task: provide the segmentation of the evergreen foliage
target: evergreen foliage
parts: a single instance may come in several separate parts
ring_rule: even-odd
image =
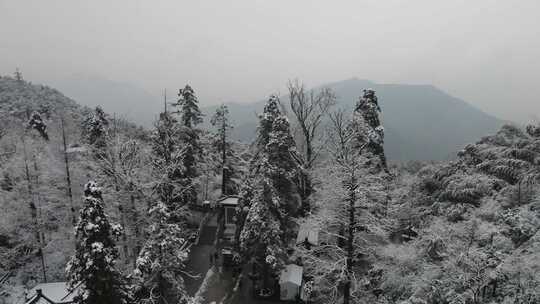
[[[279,100],[276,96],[272,95],[267,102],[261,115],[258,130],[258,135],[256,143],[256,151],[251,163],[250,174],[253,176],[261,174],[270,179],[271,185],[277,192],[280,197],[282,202],[289,210],[290,214],[295,214],[299,210],[301,203],[298,184],[300,177],[303,173],[299,164],[295,144],[290,132],[290,125],[285,115],[283,115],[279,109]]]
[[[24,286],[33,287],[42,277],[52,281],[65,281],[64,266],[71,254],[67,275],[71,288],[81,290],[76,303],[200,303],[188,296],[191,262],[201,257],[196,249],[190,254],[192,229],[189,222],[201,208],[191,205],[199,191],[199,168],[205,168],[207,187],[213,190],[204,199],[213,200],[219,196],[218,152],[226,151],[226,166],[238,165],[230,182],[249,168],[248,178],[241,183],[239,203],[234,219],[237,223],[236,244],[245,264],[251,262],[255,293],[263,289],[273,289],[283,265],[296,263],[304,267],[303,288],[312,303],[398,304],[530,304],[540,302],[540,193],[540,139],[538,126],[527,126],[524,130],[510,125],[465,147],[454,161],[424,164],[390,165],[386,174],[382,154],[383,135],[377,98],[373,91],[366,91],[355,112],[330,115],[331,124],[341,117],[338,130],[328,135],[329,158],[320,158],[312,169],[314,191],[310,197],[311,210],[298,217],[297,206],[301,200],[302,162],[296,151],[289,124],[276,97],[271,97],[260,117],[257,140],[252,151],[228,140],[225,108],[212,120],[217,130],[215,138],[196,128],[195,117],[186,125],[182,111],[162,113],[151,136],[127,123],[114,122],[114,136],[108,135],[107,115],[92,113],[83,125],[84,109],[53,89],[3,76],[0,80],[0,116],[2,121],[0,141],[0,202],[3,212],[0,218],[0,271],[8,277],[3,283],[2,294],[8,293],[7,303],[15,303]],[[137,226],[145,246],[134,246],[135,270],[129,283],[119,270],[115,239],[122,229],[110,223],[104,210],[115,210],[120,221]],[[74,197],[85,192],[76,233],[76,250],[73,254],[73,239],[67,236],[71,228],[71,210],[82,204],[69,204],[66,195],[65,161],[69,161]],[[294,243],[299,225],[318,231],[319,244]],[[94,148],[104,142],[98,158],[79,145],[79,134],[85,134],[84,141]],[[94,182],[80,187],[89,176],[99,176],[108,191],[102,193]],[[216,268],[212,268],[203,288],[219,288],[218,284],[212,286]],[[24,125],[50,137],[25,136]],[[60,114],[67,121],[66,140],[62,143]],[[244,280],[243,293],[239,287],[236,295],[251,294]],[[148,209],[149,213],[137,220],[131,216]],[[122,209],[103,204],[103,197]],[[122,270],[130,271],[133,266],[125,263]],[[92,133],[97,134],[93,143],[88,140]],[[194,100],[187,94],[185,100]]]
[[[275,96],[271,96],[265,106],[260,118],[255,154],[251,161],[249,177],[241,191],[240,206],[242,213],[238,216],[243,220],[239,237],[240,249],[244,257],[252,257],[255,264],[259,265],[258,274],[258,281],[262,280],[261,287],[268,288],[272,280],[267,280],[271,278],[275,279],[279,270],[284,263],[284,256],[283,247],[290,241],[291,217],[297,213],[300,202],[296,183],[299,172],[298,162],[293,158],[295,152],[295,145],[290,132],[290,127],[287,119],[279,109],[279,99]]]
[[[168,112],[160,113],[160,119],[156,122],[155,129],[151,137],[151,144],[153,153],[152,162],[155,179],[155,190],[161,202],[165,204],[173,214],[172,217],[179,221],[182,221],[188,203],[193,202],[196,198],[196,193],[190,176],[186,167],[186,157],[192,151],[187,147],[183,145],[183,139],[185,128],[178,124],[175,118]]]
[[[41,116],[38,112],[34,112],[31,116],[30,120],[28,122],[28,128],[33,129],[39,132],[40,136],[48,142],[49,138],[47,131],[47,126],[41,117]]]
[[[189,253],[189,244],[185,238],[185,232],[181,225],[176,222],[168,207],[161,202],[157,202],[150,210],[151,224],[149,230],[149,237],[141,251],[136,262],[135,276],[137,281],[135,287],[135,296],[137,303],[157,303],[161,304],[174,303],[183,304],[188,303],[189,297],[185,289],[184,282],[181,274],[185,272],[185,265],[188,259]]]
[[[379,158],[381,168],[388,172],[388,167],[386,161],[386,157],[384,153],[384,129],[380,121],[378,113],[381,111],[375,91],[367,89],[356,105],[353,115],[351,126],[355,134],[355,142],[357,149],[366,146],[368,150]]]
[[[104,211],[101,189],[92,181],[85,184],[84,203],[76,229],[77,244],[76,252],[68,264],[66,270],[69,280],[70,289],[80,288],[81,292],[76,296],[75,303],[86,304],[121,304],[130,303],[129,289],[124,277],[116,268],[115,263],[118,257],[118,252],[115,246],[114,237],[118,237],[122,232],[122,227],[110,223]]]
[[[180,121],[182,125],[188,128],[193,128],[198,124],[202,122],[202,114],[199,108],[197,98],[194,93],[193,89],[189,85],[185,85],[184,89],[180,89],[178,95],[179,99],[173,106],[177,109],[176,113],[181,115]]]
[[[233,166],[231,158],[233,153],[229,139],[229,132],[233,127],[229,120],[229,111],[226,105],[224,104],[218,107],[210,122],[215,129],[215,138],[213,142],[214,147],[221,157],[221,171],[222,177],[221,188],[221,192],[223,196],[234,193],[236,188],[231,182],[231,178],[235,173],[235,169]]]
[[[269,278],[276,279],[280,269],[285,265],[286,254],[284,250],[286,242],[286,214],[282,209],[279,197],[275,192],[268,180],[262,178],[257,180],[252,198],[250,202],[249,210],[246,215],[244,225],[239,238],[240,248],[244,256],[254,259],[260,268],[259,280],[262,280],[262,286],[267,287],[270,282]]]
[[[109,130],[109,122],[107,116],[101,107],[97,106],[93,112],[87,113],[82,123],[82,137],[85,142],[90,145],[97,149],[102,149],[106,146],[107,142],[107,138]]]

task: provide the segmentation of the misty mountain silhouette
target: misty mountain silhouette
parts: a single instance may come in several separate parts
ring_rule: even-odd
[[[431,85],[381,84],[366,80],[353,78],[326,84],[337,93],[339,107],[351,110],[365,87],[376,90],[382,110],[382,117],[385,130],[385,146],[387,155],[390,160],[442,160],[455,157],[455,153],[465,145],[497,130],[504,122],[478,109],[460,99],[454,97]],[[133,84],[111,81],[104,78],[78,75],[54,84],[61,91],[82,104],[90,106],[101,105],[108,113],[116,113],[146,127],[150,127],[162,107],[161,98],[152,95],[143,89]],[[264,100],[252,103],[228,103],[230,115],[235,125],[233,132],[234,139],[248,142],[254,139],[257,125],[257,114],[262,111]],[[205,115],[205,126],[209,126],[208,122],[217,106],[201,107]],[[287,96],[282,96],[283,103],[287,103]]]
[[[67,96],[71,97],[79,103],[87,106],[94,107],[98,105],[102,106],[104,110],[112,115],[114,114],[146,127],[151,127],[159,112],[163,107],[159,97],[154,96],[144,89],[132,83],[115,81],[95,75],[77,74],[65,78],[51,82],[51,86],[55,87]]]
[[[382,110],[382,118],[385,129],[385,147],[387,155],[390,160],[442,160],[455,157],[455,153],[465,145],[499,129],[504,122],[474,107],[462,100],[452,96],[431,85],[378,84],[367,80],[353,78],[346,80],[332,83],[323,86],[332,88],[337,94],[337,107],[344,108],[351,110],[365,88],[373,88],[377,93]],[[256,113],[262,112],[264,101],[250,104],[228,103],[231,116],[236,125],[233,134],[236,139],[246,141],[254,139],[257,123]],[[216,107],[206,107],[203,111],[208,115],[214,112]],[[282,101],[287,103],[287,97],[283,96]]]

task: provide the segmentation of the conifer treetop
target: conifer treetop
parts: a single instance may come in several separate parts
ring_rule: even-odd
[[[185,85],[184,89],[180,89],[178,95],[179,99],[173,106],[179,109],[174,113],[181,114],[181,123],[183,126],[191,128],[202,122],[202,117],[203,115],[200,110],[198,104],[198,100],[194,93],[194,91],[189,85]]]

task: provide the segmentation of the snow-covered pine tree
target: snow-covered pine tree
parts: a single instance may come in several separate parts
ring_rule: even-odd
[[[272,95],[267,102],[261,115],[258,129],[257,146],[257,150],[251,162],[251,170],[250,174],[253,176],[263,174],[271,180],[271,186],[276,190],[282,201],[292,215],[296,214],[299,210],[301,206],[301,200],[298,189],[298,184],[302,173],[297,157],[295,143],[290,132],[290,125],[285,115],[283,115],[279,109],[279,100],[276,96]]]
[[[211,123],[215,128],[215,133],[214,146],[221,157],[221,170],[222,175],[221,192],[223,196],[230,194],[232,191],[230,183],[230,178],[233,174],[233,168],[227,156],[232,153],[231,145],[228,141],[228,132],[233,128],[229,120],[229,112],[228,108],[224,103],[217,108],[215,113],[211,119]]]
[[[170,216],[177,221],[183,221],[188,203],[193,202],[196,198],[196,193],[186,169],[185,164],[185,159],[186,155],[189,151],[186,146],[183,146],[182,136],[185,135],[184,129],[169,112],[162,112],[155,126],[155,130],[151,137],[151,142],[153,154],[152,159],[153,170],[156,182],[155,189],[160,201],[167,206],[168,210],[174,214]]]
[[[146,242],[139,254],[136,264],[135,276],[137,280],[135,294],[136,302],[141,303],[187,303],[189,298],[186,292],[182,276],[189,253],[189,244],[186,240],[187,232],[185,224],[188,212],[187,204],[193,200],[194,191],[191,180],[187,175],[186,168],[184,164],[187,151],[182,140],[187,127],[183,126],[174,118],[170,112],[164,111],[155,125],[155,130],[151,137],[153,170],[155,180],[155,190],[159,198],[149,211],[151,223]]]
[[[181,115],[181,124],[186,127],[191,128],[202,122],[202,114],[199,108],[197,98],[194,93],[193,89],[189,85],[185,85],[184,89],[180,89],[178,95],[179,99],[173,106],[178,108],[177,113]]]
[[[380,121],[378,113],[381,111],[375,91],[371,89],[366,89],[356,105],[353,115],[351,126],[354,131],[356,139],[357,147],[367,145],[367,150],[379,158],[380,166],[383,169],[388,173],[388,169],[386,159],[384,152],[384,128]]]
[[[152,223],[149,230],[149,237],[140,253],[136,262],[135,277],[137,281],[134,294],[137,303],[151,303],[164,304],[173,303],[184,304],[188,302],[189,298],[181,274],[185,272],[185,263],[187,262],[189,253],[189,244],[185,238],[185,233],[181,225],[175,222],[169,209],[166,205],[159,201],[151,208],[149,213],[151,217]]]
[[[268,143],[270,134],[272,130],[274,120],[278,117],[283,115],[282,114],[279,107],[279,98],[275,95],[271,95],[266,103],[264,107],[263,112],[259,117],[259,125],[257,131],[257,138],[256,143],[258,151],[257,152],[264,150],[267,143]]]
[[[180,89],[178,94],[179,100],[171,106],[177,109],[174,113],[180,116],[179,142],[182,147],[183,160],[182,163],[184,167],[184,177],[187,184],[183,188],[184,196],[188,203],[195,203],[197,197],[195,189],[194,180],[198,175],[197,168],[197,161],[200,157],[201,151],[200,138],[199,134],[200,130],[196,128],[196,125],[202,122],[202,114],[198,106],[198,101],[192,88],[187,84],[184,89]]]
[[[271,182],[265,178],[260,178],[256,182],[252,200],[250,202],[249,210],[246,215],[244,225],[240,235],[240,248],[245,258],[250,257],[256,268],[256,280],[262,284],[261,288],[267,288],[272,287],[280,270],[285,263],[286,253],[284,250],[286,244],[284,232],[285,220],[286,214],[281,210],[279,197],[271,185]]]
[[[95,148],[100,149],[105,147],[107,138],[109,124],[107,116],[101,107],[97,106],[93,112],[87,114],[82,123],[82,137],[84,141]]]
[[[271,282],[284,262],[286,255],[283,250],[291,236],[291,217],[297,214],[301,201],[296,182],[298,181],[299,167],[298,163],[294,157],[296,151],[294,141],[290,133],[289,122],[279,109],[279,99],[275,96],[271,96],[265,106],[260,118],[256,146],[257,150],[251,162],[250,174],[241,193],[240,203],[241,212],[238,218],[243,219],[243,225],[239,234],[240,250],[244,258],[253,257],[253,265],[260,265],[255,271],[258,278],[262,280],[262,287],[269,288]]]
[[[31,116],[29,121],[28,122],[28,128],[33,129],[39,132],[40,136],[48,142],[49,138],[47,131],[47,126],[45,122],[43,120],[39,112],[34,112]]]
[[[76,252],[69,262],[66,269],[70,289],[79,289],[79,293],[75,299],[75,303],[82,304],[121,304],[130,303],[129,289],[124,277],[115,267],[115,263],[118,257],[118,252],[115,246],[114,237],[118,237],[122,232],[122,227],[110,223],[104,209],[101,190],[95,182],[89,181],[84,188],[84,203],[76,229],[76,235],[77,241]]]
[[[284,201],[284,206],[288,211],[289,214],[294,215],[298,212],[298,208],[305,207],[301,205],[302,201],[299,192],[299,187],[298,183],[302,180],[300,177],[302,173],[299,163],[293,156],[296,151],[294,141],[290,133],[290,128],[288,120],[285,116],[279,116],[274,120],[268,142],[266,146],[266,154],[261,162],[260,171],[272,181],[272,185],[280,196]]]

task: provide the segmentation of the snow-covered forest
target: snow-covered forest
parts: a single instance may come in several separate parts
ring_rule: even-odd
[[[224,103],[210,116],[201,113],[197,89],[184,84],[175,95],[163,100],[162,113],[155,113],[154,128],[143,128],[101,108],[84,107],[51,87],[29,83],[20,72],[0,78],[0,303],[161,304],[247,303],[380,304],[540,304],[540,125],[508,125],[465,146],[448,162],[397,162],[385,156],[384,102],[370,87],[358,92],[351,111],[337,106],[335,93],[331,88],[307,89],[300,80],[290,81],[284,94],[268,96],[259,117],[254,142],[235,142],[230,135],[235,126]]]

